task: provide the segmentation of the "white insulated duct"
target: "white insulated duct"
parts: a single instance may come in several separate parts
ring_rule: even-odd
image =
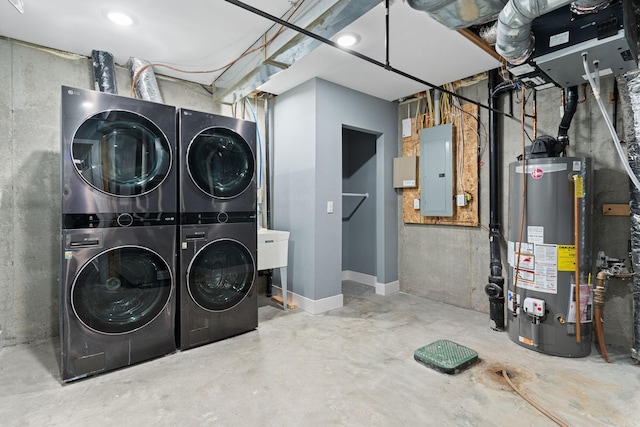
[[[408,4],[414,9],[426,12],[433,18],[450,29],[462,29],[470,26],[483,24],[494,20],[503,8],[508,0],[407,0]]]
[[[509,62],[514,65],[519,65],[525,62],[533,52],[534,44],[534,37],[531,31],[531,23],[536,18],[568,4],[572,3],[572,11],[581,14],[596,12],[609,5],[610,0],[584,0],[573,2],[569,0],[509,0],[498,16],[497,31],[496,51]]]

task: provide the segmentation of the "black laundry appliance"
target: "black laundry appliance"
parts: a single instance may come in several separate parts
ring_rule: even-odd
[[[184,109],[179,112],[180,176],[180,202],[181,224],[216,222],[220,213],[225,213],[231,223],[234,217],[242,218],[256,214],[256,162],[255,158],[256,136],[256,123],[234,118]]]
[[[257,327],[257,293],[255,289],[257,237],[256,214],[256,161],[255,156],[256,124],[244,120],[184,109],[179,111],[180,184],[179,269],[180,277],[177,338],[178,346],[183,350],[250,331]]]
[[[98,92],[63,86],[61,123],[62,181],[60,316],[62,363],[62,380],[67,381],[122,367],[176,351],[175,338],[176,284],[175,278],[177,230],[176,111],[174,107]]]
[[[256,277],[256,223],[221,223],[205,225],[180,225],[181,248],[179,273],[181,278],[179,313],[178,345],[183,350],[238,335],[255,329],[258,324],[257,292],[255,283]]]

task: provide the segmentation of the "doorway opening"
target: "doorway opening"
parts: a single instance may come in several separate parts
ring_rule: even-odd
[[[376,224],[377,220],[376,207],[377,174],[376,155],[376,147],[378,135],[358,130],[343,128],[342,133],[342,280],[371,286],[375,293],[376,277],[376,263],[377,255]]]

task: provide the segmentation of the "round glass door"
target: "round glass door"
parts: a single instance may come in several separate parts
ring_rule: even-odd
[[[210,243],[199,251],[191,262],[187,271],[187,284],[188,290],[194,302],[204,309],[211,311],[222,311],[233,307],[242,301],[248,293],[254,280],[255,272],[255,266],[252,255],[245,246],[234,240],[222,239]]]
[[[152,191],[162,183],[170,171],[171,161],[170,145],[166,137],[156,125],[140,115],[124,111],[105,111],[90,117],[81,125],[74,136],[71,147],[72,160],[78,173],[89,185],[102,192],[112,195],[126,197],[138,196]]]
[[[76,316],[89,328],[98,332],[110,334],[119,334],[131,332],[144,326],[156,318],[162,311],[170,299],[172,286],[172,277],[169,266],[159,255],[145,248],[130,246],[109,250],[95,257],[82,267],[71,288],[71,303]]]
[[[224,128],[210,128],[197,135],[189,145],[187,153],[187,164],[189,173],[193,181],[198,188],[209,196],[223,199],[236,197],[248,188],[253,179],[255,166],[253,153],[249,145],[244,138],[232,130]]]

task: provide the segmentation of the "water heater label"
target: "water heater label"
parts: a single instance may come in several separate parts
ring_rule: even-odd
[[[527,238],[528,242],[536,244],[544,244],[544,226],[527,226]]]
[[[574,245],[558,245],[558,271],[568,271],[572,272],[575,271],[575,257],[576,253]]]

